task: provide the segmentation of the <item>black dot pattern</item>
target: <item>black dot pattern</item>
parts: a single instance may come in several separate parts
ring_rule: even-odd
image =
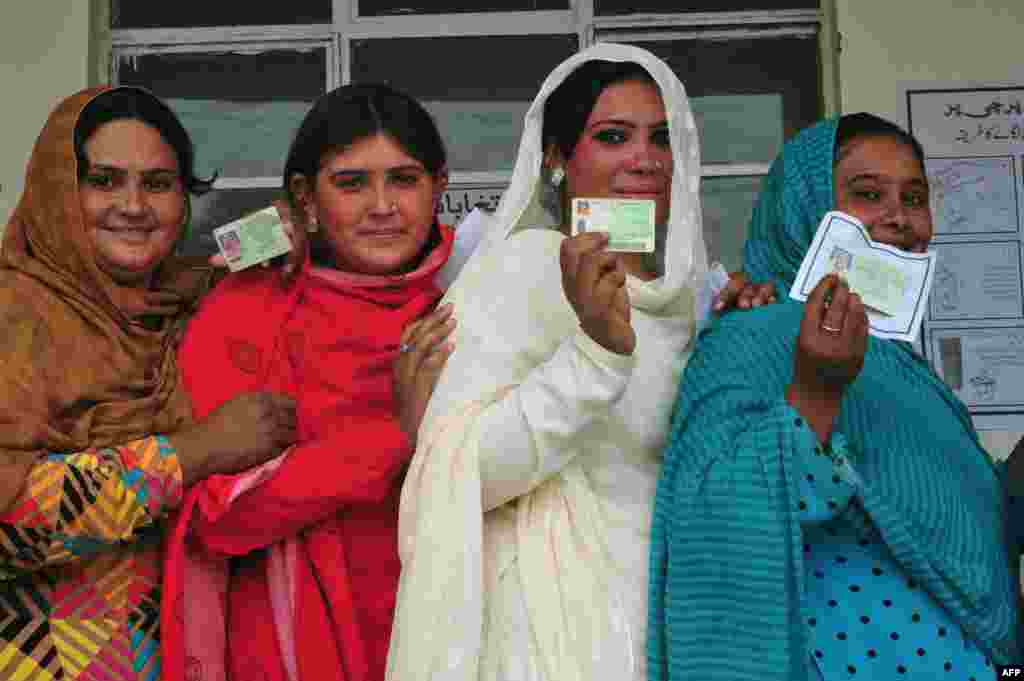
[[[802,556],[805,562],[808,611],[806,618],[812,681],[856,679],[917,681],[986,679],[992,674],[984,655],[964,635],[954,620],[932,599],[924,582],[903,572],[876,534],[865,540],[842,515],[856,495],[856,474],[848,475],[849,462],[839,465],[828,447],[815,449],[809,446],[800,462],[806,467],[798,479],[799,496],[797,505],[804,535]]]

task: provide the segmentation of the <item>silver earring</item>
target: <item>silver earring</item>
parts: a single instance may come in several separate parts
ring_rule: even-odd
[[[557,188],[561,185],[565,177],[565,170],[560,166],[551,169],[549,181],[552,187]]]

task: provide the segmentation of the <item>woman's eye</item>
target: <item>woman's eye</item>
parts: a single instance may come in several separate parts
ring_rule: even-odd
[[[106,174],[87,174],[84,181],[91,187],[99,189],[109,189],[113,187],[113,176]]]
[[[921,208],[928,205],[928,196],[920,193],[914,193],[912,194],[904,195],[903,200],[905,206],[912,208]]]
[[[855,192],[856,197],[869,201],[878,201],[881,197],[881,193],[877,191],[873,190],[859,190]]]
[[[662,148],[666,149],[670,148],[670,138],[668,128],[655,131],[652,135],[651,138],[652,143]]]
[[[163,193],[172,191],[175,185],[175,181],[173,178],[163,177],[153,178],[145,180],[144,184],[145,190],[156,193]]]
[[[391,180],[396,184],[403,186],[413,186],[417,184],[419,180],[419,175],[408,173],[399,173],[391,176]]]
[[[598,132],[594,135],[595,139],[603,143],[616,145],[624,143],[627,139],[627,135],[624,131],[617,129],[605,129]]]
[[[335,178],[335,186],[341,189],[350,190],[354,190],[361,189],[366,183],[366,178],[363,176],[343,176]]]

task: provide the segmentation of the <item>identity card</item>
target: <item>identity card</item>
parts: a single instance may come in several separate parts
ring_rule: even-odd
[[[867,309],[871,333],[878,337],[912,341],[916,339],[927,307],[937,256],[934,251],[921,254],[907,252],[889,245],[872,241],[865,227],[855,217],[837,211],[826,214],[802,263],[790,293],[793,299],[805,301],[821,279],[828,274],[835,273],[843,277],[853,291],[859,295]]]
[[[272,206],[212,230],[221,254],[224,256],[230,271],[235,272],[278,256],[290,251],[292,247],[291,241],[284,229],[276,209]]]
[[[607,250],[621,252],[650,253],[655,251],[655,204],[654,200],[636,199],[576,198],[572,200],[572,236],[582,233],[598,231],[608,232],[609,237]]]

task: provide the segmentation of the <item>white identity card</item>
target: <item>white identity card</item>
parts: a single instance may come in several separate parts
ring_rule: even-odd
[[[860,296],[867,309],[871,334],[877,337],[913,342],[917,338],[930,294],[937,256],[934,251],[920,254],[906,252],[892,246],[872,241],[862,223],[851,215],[835,211],[825,214],[789,294],[795,300],[806,301],[811,292],[823,277],[834,272],[843,277],[853,291]]]
[[[291,241],[284,229],[276,209],[272,206],[212,230],[220,252],[224,257],[230,270],[235,272],[284,254],[292,249]]]
[[[651,253],[655,251],[655,204],[654,200],[640,199],[575,198],[572,202],[572,236],[587,232],[607,232],[609,236],[607,250],[620,252]]]

